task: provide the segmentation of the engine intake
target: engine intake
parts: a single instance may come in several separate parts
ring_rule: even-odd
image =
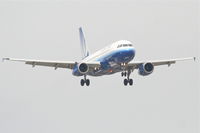
[[[154,65],[151,63],[144,63],[140,65],[139,68],[139,74],[143,76],[144,76],[148,75],[152,73],[154,69]]]
[[[85,63],[81,63],[78,65],[78,69],[81,74],[86,74],[89,70],[89,66]]]

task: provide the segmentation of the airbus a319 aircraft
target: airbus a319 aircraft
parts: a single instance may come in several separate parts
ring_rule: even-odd
[[[190,60],[195,60],[195,57],[191,57],[174,59],[161,60],[143,61],[131,61],[135,58],[136,51],[131,42],[126,40],[122,40],[115,42],[112,44],[90,55],[86,45],[84,35],[81,27],[80,26],[79,31],[82,56],[82,60],[80,61],[53,61],[39,60],[25,59],[3,58],[3,60],[17,61],[24,62],[27,64],[32,65],[33,67],[37,65],[40,66],[54,67],[55,69],[60,68],[67,68],[72,70],[72,74],[75,76],[82,76],[84,77],[80,82],[81,86],[87,85],[88,87],[90,84],[90,80],[85,77],[87,76],[97,76],[110,75],[119,72],[121,72],[121,76],[125,78],[123,82],[125,86],[129,84],[129,85],[133,85],[133,81],[130,77],[131,72],[133,72],[133,70],[138,69],[138,73],[143,76],[146,76],[151,74],[154,70],[155,65],[156,66],[165,65],[171,66],[169,65],[176,63],[177,61]]]

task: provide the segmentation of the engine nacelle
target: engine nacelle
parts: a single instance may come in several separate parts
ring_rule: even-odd
[[[89,66],[85,63],[82,63],[78,64],[78,71],[82,74],[86,74],[89,70]]]
[[[154,69],[154,65],[151,63],[144,63],[140,65],[139,66],[139,71],[138,71],[140,75],[144,76],[148,75],[152,73]]]

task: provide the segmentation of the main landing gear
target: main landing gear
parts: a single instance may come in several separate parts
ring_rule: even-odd
[[[127,72],[122,72],[121,74],[122,78],[124,75],[126,78]]]
[[[90,84],[90,80],[88,79],[86,79],[86,75],[84,75],[84,79],[81,79],[80,83],[82,87],[83,86],[84,86],[85,83],[88,87]]]
[[[130,71],[129,69],[127,73],[126,71],[121,73],[122,78],[123,76],[128,77],[124,79],[124,85],[127,86],[129,84],[131,87],[133,84],[133,79],[130,79],[129,77],[131,73],[131,69]]]

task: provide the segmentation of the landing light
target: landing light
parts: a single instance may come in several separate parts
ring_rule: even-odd
[[[94,70],[98,70],[100,68],[95,67]]]
[[[127,64],[125,63],[121,63],[121,66],[125,66]]]

